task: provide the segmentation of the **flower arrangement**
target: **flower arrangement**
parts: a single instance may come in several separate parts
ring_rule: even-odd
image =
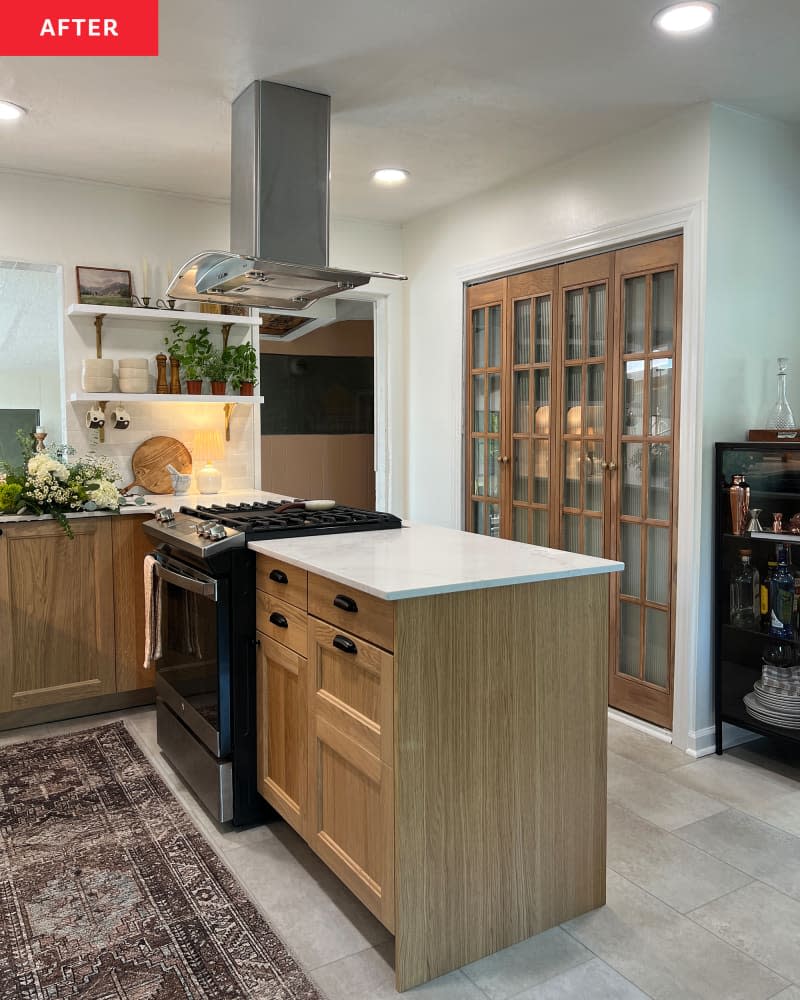
[[[0,514],[14,514],[51,515],[62,527],[69,538],[73,536],[66,514],[80,511],[105,510],[117,510],[120,505],[120,494],[114,483],[120,476],[111,460],[92,454],[74,461],[75,449],[69,446],[51,446],[44,452],[35,452],[29,435],[18,431],[23,461],[19,467],[0,462]]]

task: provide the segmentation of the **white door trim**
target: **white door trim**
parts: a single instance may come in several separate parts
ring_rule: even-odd
[[[463,300],[465,284],[610,250],[681,232],[684,236],[681,364],[680,381],[681,390],[678,477],[678,518],[672,743],[683,750],[695,750],[696,679],[698,655],[698,613],[700,590],[700,526],[702,466],[702,408],[703,332],[706,256],[706,202],[696,201],[659,213],[603,227],[560,241],[523,248],[508,254],[479,260],[455,270]],[[461,471],[453,493],[453,509],[461,512],[459,522],[463,525],[465,505],[464,482],[464,424],[465,386],[463,376],[460,385]]]

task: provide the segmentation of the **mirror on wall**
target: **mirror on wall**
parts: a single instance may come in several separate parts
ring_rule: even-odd
[[[0,460],[17,462],[20,456],[15,430],[41,424],[48,432],[48,443],[58,443],[64,440],[64,409],[60,338],[61,308],[61,278],[58,266],[0,260]]]

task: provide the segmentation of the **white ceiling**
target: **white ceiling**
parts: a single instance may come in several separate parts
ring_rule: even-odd
[[[161,0],[161,56],[157,59],[0,58],[0,97],[31,108],[29,117],[0,131],[0,167],[39,171],[226,199],[229,185],[229,103],[252,80],[259,77],[332,94],[332,206],[334,214],[396,223],[661,119],[680,107],[709,99],[792,122],[800,122],[800,0],[719,0],[721,15],[713,31],[675,42],[656,33],[650,22],[661,0],[309,0]],[[404,189],[380,190],[369,182],[369,171],[380,165],[401,165],[412,172]]]

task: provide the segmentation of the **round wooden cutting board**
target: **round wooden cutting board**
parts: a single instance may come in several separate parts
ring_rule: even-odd
[[[191,473],[192,467],[191,455],[185,445],[175,438],[164,436],[155,436],[148,439],[138,446],[132,457],[132,468],[135,479],[131,484],[122,489],[123,494],[135,486],[143,487],[150,494],[167,494],[173,492],[172,482],[166,466],[170,464],[180,472],[187,474]]]

